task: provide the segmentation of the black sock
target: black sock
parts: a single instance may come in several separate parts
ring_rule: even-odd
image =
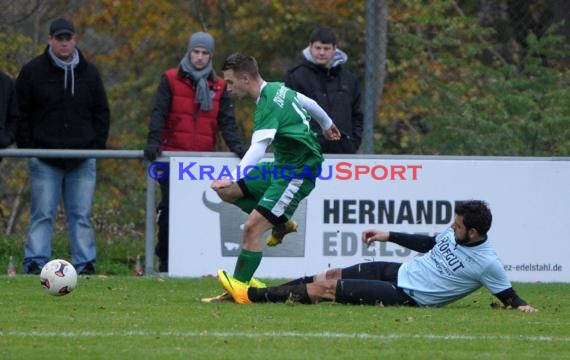
[[[305,284],[314,282],[314,276],[305,276],[291,281],[286,283],[282,284],[282,286],[287,285],[292,285]]]
[[[250,287],[248,290],[248,297],[253,303],[262,302],[285,302],[289,300],[305,304],[310,304],[312,303],[308,295],[306,284],[297,284],[295,285],[284,285],[275,287],[263,288],[258,288]]]

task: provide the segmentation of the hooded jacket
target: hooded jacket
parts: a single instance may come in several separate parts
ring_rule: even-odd
[[[284,80],[286,86],[303,94],[316,101],[328,114],[342,133],[341,141],[328,141],[324,138],[318,125],[312,122],[312,127],[318,134],[323,153],[356,153],[360,147],[363,127],[363,116],[361,108],[361,94],[358,82],[354,74],[348,70],[343,68],[342,63],[346,61],[346,54],[343,61],[337,61],[330,69],[316,64],[306,59],[300,64],[287,71]],[[339,56],[345,54],[340,52]]]

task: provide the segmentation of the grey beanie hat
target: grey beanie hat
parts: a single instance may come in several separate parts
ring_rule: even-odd
[[[192,51],[195,47],[201,47],[206,49],[212,54],[214,53],[215,43],[214,39],[210,34],[203,32],[197,32],[192,34],[189,41],[188,48],[188,52]]]

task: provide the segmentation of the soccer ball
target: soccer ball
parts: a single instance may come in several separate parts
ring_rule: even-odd
[[[71,292],[77,286],[77,273],[72,264],[65,260],[59,259],[55,259],[45,264],[40,274],[40,279],[42,287],[51,295],[58,296],[62,296]]]

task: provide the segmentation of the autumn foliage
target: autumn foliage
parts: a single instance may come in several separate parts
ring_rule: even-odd
[[[564,0],[539,1],[407,0],[387,2],[388,12],[386,68],[376,68],[384,82],[380,107],[374,110],[374,152],[384,154],[507,155],[526,156],[567,156],[570,152],[570,110],[568,104],[570,84],[568,30],[561,21],[570,11]],[[168,68],[177,66],[185,52],[189,35],[196,31],[209,31],[217,41],[213,64],[218,71],[225,56],[236,51],[244,51],[256,57],[266,80],[281,80],[286,69],[297,62],[313,28],[322,23],[337,30],[339,47],[350,56],[347,65],[360,79],[362,88],[372,86],[364,76],[366,47],[378,44],[366,44],[366,0],[340,0],[288,1],[266,0],[209,0],[181,1],[126,0],[70,1],[48,1],[11,2],[5,8],[0,31],[0,67],[15,77],[20,66],[44,49],[48,23],[61,14],[74,20],[79,36],[78,45],[103,73],[112,111],[111,132],[108,147],[114,149],[142,149],[146,141],[147,125],[160,75]],[[144,226],[145,168],[140,161],[101,160],[99,164],[99,184],[94,212],[96,224],[109,233],[130,233],[141,237]],[[20,163],[10,161],[1,164],[13,177],[2,179],[2,216],[5,221],[18,212],[12,231],[23,231],[26,226],[26,172]],[[245,141],[250,137],[253,104],[249,101],[236,102],[236,116]],[[22,199],[16,210],[14,200]]]

